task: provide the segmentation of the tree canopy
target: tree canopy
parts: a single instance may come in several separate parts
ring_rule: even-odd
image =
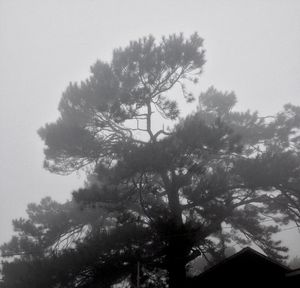
[[[265,117],[251,111],[239,112],[235,110],[236,98],[234,92],[222,92],[212,87],[199,95],[197,109],[185,118],[180,117],[179,97],[183,97],[188,102],[196,101],[194,95],[189,92],[190,85],[197,84],[205,62],[205,53],[202,40],[196,33],[187,39],[181,34],[162,38],[159,43],[151,36],[130,43],[127,47],[114,50],[110,64],[98,60],[92,67],[90,78],[80,84],[71,83],[63,94],[59,106],[60,116],[56,122],[47,124],[38,131],[45,144],[45,168],[55,173],[66,174],[85,168],[88,174],[87,184],[73,193],[73,201],[61,205],[46,198],[39,206],[29,206],[29,220],[20,220],[13,223],[19,235],[2,247],[2,251],[25,251],[29,246],[35,257],[22,255],[21,259],[5,264],[3,270],[5,287],[21,287],[10,273],[24,266],[22,280],[34,266],[39,271],[44,268],[49,278],[43,276],[43,287],[109,287],[122,281],[133,288],[137,278],[141,287],[186,287],[186,268],[191,261],[200,255],[211,254],[216,261],[224,257],[226,248],[233,245],[255,244],[271,257],[278,260],[285,259],[286,248],[271,236],[280,230],[279,225],[293,221],[300,224],[300,184],[299,180],[300,158],[300,108],[289,103],[277,114]],[[41,287],[36,280],[29,279],[28,287]],[[157,129],[158,118],[163,124]],[[180,96],[176,87],[182,89]],[[41,276],[30,276],[37,280]]]

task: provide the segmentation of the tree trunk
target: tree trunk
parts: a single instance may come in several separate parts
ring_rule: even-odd
[[[176,176],[173,171],[170,179],[166,172],[161,174],[167,192],[169,205],[170,210],[172,219],[170,225],[170,233],[168,241],[167,260],[167,265],[169,280],[169,288],[184,288],[186,280],[185,262],[186,256],[186,244],[183,226],[182,211],[179,198],[179,186],[175,184],[176,182]]]
[[[170,240],[168,249],[167,258],[167,262],[169,281],[169,288],[184,288],[186,279],[185,262],[184,247],[182,247],[181,243],[180,239],[176,238],[177,237],[172,237]]]
[[[170,230],[171,234],[169,238],[167,257],[167,261],[169,278],[169,288],[181,288],[185,287],[186,273],[185,269],[186,247],[185,239],[186,235],[183,234],[183,223],[181,207],[179,197],[178,189],[171,187],[174,189],[169,190],[168,197],[169,195],[169,205],[172,215],[172,226]]]

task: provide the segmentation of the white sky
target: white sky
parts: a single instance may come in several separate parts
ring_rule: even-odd
[[[74,175],[65,177],[50,174],[42,168],[43,154],[43,145],[36,133],[37,129],[46,123],[57,118],[57,107],[62,92],[70,82],[83,80],[88,76],[90,66],[98,59],[109,60],[113,48],[126,45],[130,41],[151,33],[158,38],[163,35],[182,32],[187,36],[196,31],[204,38],[207,62],[198,89],[199,93],[213,84],[217,89],[235,91],[239,101],[238,107],[244,110],[248,108],[258,110],[263,114],[276,113],[287,101],[300,106],[300,0],[290,0],[168,0],[114,0],[0,0],[0,169],[0,244],[11,236],[11,219],[24,215],[28,202],[37,202],[43,197],[49,195],[55,199],[62,201],[70,197],[71,191],[79,187],[84,179]],[[300,238],[298,233],[294,230],[284,232],[283,236],[293,255],[300,254]]]

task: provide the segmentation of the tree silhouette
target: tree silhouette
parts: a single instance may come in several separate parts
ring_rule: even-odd
[[[257,112],[238,112],[233,109],[237,99],[233,92],[221,92],[212,87],[200,95],[197,110],[184,118],[180,118],[177,86],[181,89],[183,97],[189,102],[194,101],[194,97],[188,90],[190,83],[197,83],[205,61],[201,38],[196,33],[186,40],[182,35],[172,35],[163,39],[159,43],[151,36],[130,43],[127,47],[114,50],[111,63],[97,62],[91,69],[91,77],[81,84],[71,83],[63,94],[59,107],[60,117],[56,122],[47,124],[38,131],[45,144],[45,167],[52,172],[66,174],[85,167],[90,178],[85,187],[73,193],[73,197],[83,211],[93,209],[98,213],[103,222],[95,222],[85,234],[71,245],[52,256],[44,253],[43,258],[56,265],[50,267],[70,267],[68,277],[55,282],[56,287],[106,287],[124,281],[133,288],[137,274],[137,264],[141,266],[139,278],[141,287],[166,287],[166,280],[170,288],[186,286],[186,265],[198,256],[208,253],[217,261],[225,256],[225,249],[233,243],[243,245],[253,242],[272,258],[284,259],[287,249],[271,238],[279,229],[278,225],[293,220],[299,221],[299,147],[300,108],[289,104],[282,111],[271,117],[259,117]],[[155,127],[158,117],[163,125]],[[270,225],[270,219],[278,223]],[[61,274],[53,270],[52,275]],[[71,233],[67,228],[63,233]]]

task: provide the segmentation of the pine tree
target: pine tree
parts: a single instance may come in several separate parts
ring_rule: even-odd
[[[282,111],[271,117],[260,117],[257,112],[235,112],[236,97],[233,92],[221,92],[212,87],[200,95],[197,110],[185,118],[181,118],[175,88],[179,86],[186,101],[193,102],[195,97],[187,90],[191,84],[197,84],[205,62],[202,38],[195,34],[186,40],[182,35],[172,35],[163,39],[159,43],[151,36],[130,43],[127,47],[114,50],[110,64],[99,61],[91,68],[91,77],[81,84],[71,83],[63,94],[59,107],[60,117],[56,122],[47,124],[38,131],[45,144],[45,167],[52,172],[66,174],[85,168],[89,176],[89,184],[73,193],[74,201],[84,209],[99,211],[102,222],[96,222],[72,248],[61,249],[58,256],[42,256],[50,261],[61,261],[57,266],[70,267],[69,278],[63,283],[57,280],[55,287],[106,287],[124,281],[133,287],[137,276],[137,264],[141,266],[139,278],[141,287],[166,287],[165,279],[169,288],[186,287],[186,265],[198,256],[208,253],[217,260],[224,257],[226,248],[234,243],[242,245],[253,242],[272,258],[284,259],[287,249],[278,241],[273,240],[272,235],[280,230],[278,225],[293,220],[299,221],[299,147],[300,108],[289,104]],[[162,127],[154,129],[159,116],[165,123]],[[277,224],[270,225],[269,219],[273,219]]]

